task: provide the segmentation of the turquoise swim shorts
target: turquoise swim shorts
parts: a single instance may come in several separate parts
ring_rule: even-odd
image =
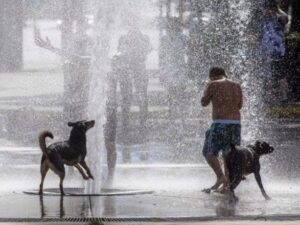
[[[203,150],[203,155],[205,156],[208,154],[215,155],[213,156],[218,156],[221,151],[224,156],[229,150],[230,148],[230,143],[232,143],[236,145],[240,145],[241,141],[241,124],[235,123],[237,124],[223,123],[213,123],[206,133],[204,145]]]

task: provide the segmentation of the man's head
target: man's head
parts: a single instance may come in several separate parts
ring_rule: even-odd
[[[212,67],[209,72],[209,78],[212,80],[220,79],[225,78],[227,78],[227,76],[224,69],[220,67]]]
[[[270,1],[266,1],[264,5],[264,16],[267,17],[267,18],[276,16],[276,14],[278,11],[278,6],[277,2],[273,0],[268,0]]]
[[[278,1],[274,0],[267,0],[266,2],[265,0],[264,7],[266,9],[273,10],[277,10],[278,6]]]

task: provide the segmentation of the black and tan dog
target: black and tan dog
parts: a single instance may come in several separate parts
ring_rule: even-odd
[[[235,189],[244,178],[247,175],[254,173],[257,183],[262,193],[266,200],[269,200],[270,198],[266,193],[262,184],[260,173],[260,164],[259,159],[261,155],[272,153],[275,149],[267,143],[260,141],[256,141],[254,145],[249,145],[245,147],[237,147],[231,143],[231,149],[229,153],[225,157],[226,164],[229,174],[229,190],[232,200],[236,201],[239,199],[235,196],[234,191]]]
[[[85,161],[86,153],[87,155],[86,142],[86,134],[87,130],[93,127],[96,121],[92,120],[93,121],[87,121],[69,122],[68,126],[72,127],[70,135],[69,140],[61,142],[57,142],[52,144],[47,147],[45,141],[46,137],[54,138],[52,132],[46,131],[42,132],[39,136],[39,144],[43,154],[41,161],[41,166],[40,170],[41,174],[41,181],[40,185],[39,194],[43,194],[43,183],[46,175],[49,169],[50,169],[59,176],[60,180],[60,189],[61,195],[64,195],[63,185],[63,181],[65,177],[65,171],[64,164],[71,166],[75,166],[82,175],[84,179],[94,179]]]

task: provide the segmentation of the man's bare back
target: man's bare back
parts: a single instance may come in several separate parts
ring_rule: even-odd
[[[212,103],[213,111],[212,115],[214,121],[219,119],[224,120],[241,120],[240,110],[242,107],[243,102],[242,95],[241,86],[237,83],[227,79],[223,77],[220,79],[216,77],[216,78],[211,81],[206,88],[202,97],[201,102],[202,106],[207,106],[211,101]]]

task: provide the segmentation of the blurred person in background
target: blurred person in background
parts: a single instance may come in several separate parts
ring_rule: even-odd
[[[160,55],[161,61],[161,71],[162,81],[168,89],[169,118],[173,121],[175,120],[177,115],[179,114],[184,128],[185,124],[185,115],[186,101],[186,89],[188,80],[187,75],[187,67],[186,63],[188,39],[187,35],[183,34],[182,28],[180,22],[175,18],[170,18],[167,22],[166,30],[166,34],[162,37],[161,44],[161,51]]]
[[[121,104],[122,112],[122,134],[124,134],[123,140],[126,144],[129,141],[127,136],[128,132],[130,107],[132,100],[132,90],[134,86],[140,112],[139,113],[139,134],[141,135],[139,138],[141,142],[144,142],[146,137],[146,125],[148,110],[148,102],[147,91],[148,87],[149,79],[148,75],[146,71],[146,63],[147,55],[151,52],[152,48],[149,37],[141,32],[137,26],[131,26],[127,33],[119,38],[118,49],[119,65],[116,65],[119,67],[118,72],[118,76],[120,80],[120,85],[122,100]]]

